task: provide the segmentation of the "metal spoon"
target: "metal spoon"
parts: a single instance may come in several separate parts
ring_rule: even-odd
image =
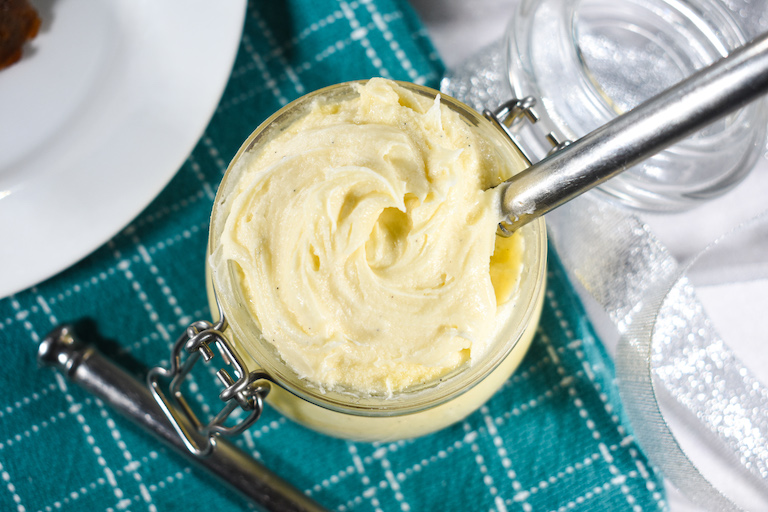
[[[258,506],[260,510],[275,512],[326,512],[326,509],[246,453],[224,438],[219,438],[213,450],[205,457],[195,456],[189,451],[166,415],[145,385],[101,355],[94,348],[78,338],[71,326],[61,326],[52,331],[39,346],[38,359],[41,365],[57,368],[67,377],[103,401],[194,464],[205,470],[224,486],[224,492],[230,490]]]
[[[497,187],[501,197],[502,224],[506,230],[512,231],[594,187],[722,117],[742,107],[768,92],[768,32],[734,51],[728,56],[700,70],[695,74],[528,168]]]

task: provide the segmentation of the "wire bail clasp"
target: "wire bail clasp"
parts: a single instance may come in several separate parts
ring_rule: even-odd
[[[189,451],[200,458],[211,453],[216,443],[216,435],[232,436],[240,434],[259,418],[263,409],[263,401],[270,389],[269,376],[262,372],[247,373],[246,366],[223,333],[227,326],[223,312],[219,308],[220,320],[215,324],[205,321],[194,321],[177,340],[171,351],[171,365],[169,369],[158,366],[151,369],[146,377],[149,389]],[[221,411],[207,424],[202,423],[189,405],[182,392],[181,386],[200,356],[207,363],[216,356],[210,345],[215,345],[225,364],[232,366],[237,380],[224,368],[220,368],[216,375],[225,388],[218,396],[225,404]],[[226,426],[225,422],[238,406],[249,413],[244,419],[232,426]],[[162,390],[161,379],[168,381],[167,394]]]
[[[527,96],[523,98],[511,98],[492,111],[487,109],[483,111],[483,115],[505,134],[525,159],[530,166],[535,160],[529,152],[525,144],[520,141],[517,135],[522,123],[527,120],[532,125],[536,124],[541,118],[534,108],[538,102],[534,96]],[[548,156],[569,145],[572,141],[562,140],[554,132],[550,132],[544,137],[551,147],[546,156]],[[507,222],[499,222],[496,235],[508,237],[513,234]]]

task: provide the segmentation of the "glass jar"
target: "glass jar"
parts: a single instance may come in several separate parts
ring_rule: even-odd
[[[541,158],[550,148],[537,142],[543,134],[553,132],[559,140],[576,140],[729,53],[747,41],[744,32],[732,15],[718,0],[522,0],[509,26],[507,37],[507,70],[510,84],[517,97],[531,95],[541,100],[540,119],[536,132],[523,134],[521,138]],[[599,189],[623,203],[643,209],[668,211],[685,210],[724,193],[746,176],[763,152],[767,124],[765,101],[760,100],[730,115],[601,185]]]
[[[240,162],[262,150],[277,135],[306,114],[317,99],[327,103],[340,102],[359,94],[352,83],[344,83],[325,88],[302,97],[284,107],[268,119],[247,138],[231,162],[218,190],[212,213],[208,249],[208,291],[212,311],[221,310],[229,323],[225,333],[249,369],[263,371],[274,384],[266,401],[288,417],[311,428],[330,435],[358,440],[379,441],[414,437],[438,430],[463,418],[482,405],[508,378],[521,361],[535,333],[543,301],[547,246],[544,222],[540,218],[519,231],[524,245],[523,270],[518,282],[514,307],[506,322],[498,327],[496,341],[480,360],[464,364],[433,381],[408,387],[399,393],[377,395],[321,388],[300,376],[282,360],[275,347],[261,336],[259,325],[247,306],[242,289],[242,276],[235,263],[222,258],[217,248],[229,213],[229,200],[245,168]],[[516,162],[514,172],[521,170],[528,164],[508,136],[477,112],[451,98],[441,97],[441,103],[457,113],[465,124],[488,143],[486,149],[508,162]],[[434,100],[439,91],[407,83],[397,83],[413,93]],[[291,229],[291,226],[276,226],[275,229]]]

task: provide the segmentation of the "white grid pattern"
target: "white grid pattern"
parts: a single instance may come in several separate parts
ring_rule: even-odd
[[[349,23],[352,30],[352,39],[360,42],[361,46],[365,49],[365,53],[373,65],[378,71],[380,76],[386,78],[393,78],[388,70],[383,67],[383,63],[377,52],[372,46],[367,36],[367,29],[363,29],[356,17],[355,12],[345,0],[339,0],[342,11]]]
[[[632,446],[628,448],[638,468],[637,472],[626,476],[619,474],[613,463],[612,452],[624,447],[613,445],[608,447],[601,443],[599,452],[580,463],[570,466],[542,481],[534,487],[523,491],[513,471],[508,472],[514,490],[519,491],[515,496],[514,501],[523,504],[523,510],[532,510],[526,502],[527,497],[544,489],[555,482],[565,474],[571,474],[575,471],[591,464],[599,457],[609,464],[611,471],[616,477],[607,482],[601,487],[596,488],[581,497],[581,501],[589,499],[607,490],[613,486],[619,486],[626,497],[629,504],[634,506],[633,500],[624,482],[628,476],[634,478],[640,477],[646,480],[646,485],[652,490],[656,484],[651,480],[647,470],[642,462],[637,458],[639,454]],[[578,371],[572,376],[564,376],[562,380],[546,391],[541,395],[506,412],[501,416],[493,418],[489,415],[487,407],[483,407],[482,412],[487,430],[494,438],[494,444],[498,446],[496,426],[502,424],[510,418],[533,410],[543,401],[551,397],[563,388],[567,389],[587,426],[593,433],[598,434],[594,429],[594,424],[589,418],[573,385],[574,376],[578,377],[585,374],[589,376],[593,375],[591,371],[585,372]],[[378,501],[375,495],[381,489],[391,489],[397,496],[399,484],[422,468],[441,459],[445,459],[450,452],[462,448],[469,443],[471,448],[474,452],[479,450],[474,442],[479,432],[467,430],[469,426],[465,424],[465,436],[462,441],[458,441],[436,453],[428,459],[424,459],[396,475],[389,470],[391,474],[387,478],[367,487],[359,497],[369,499],[376,508]],[[366,474],[365,467],[377,460],[383,465],[390,466],[386,458],[387,451],[396,451],[405,443],[394,443],[384,447],[380,448],[371,456],[361,460],[353,444],[349,444],[355,467],[355,471],[359,474],[364,485],[368,485],[371,481]],[[550,360],[542,359],[535,365],[522,372],[517,373],[506,385],[511,385],[529,377],[548,362],[553,362],[561,374],[565,373],[555,347],[548,345]],[[261,458],[253,442],[253,438],[260,438],[269,432],[277,429],[281,424],[285,423],[285,419],[281,417],[280,421],[275,421],[248,432],[246,442],[256,457]],[[352,472],[349,467],[323,480],[321,484],[305,491],[309,495],[323,488],[327,489],[340,482]],[[32,340],[39,343],[39,339],[28,320],[29,311],[21,310],[19,303],[14,299],[13,303],[17,311],[16,320],[25,322],[25,327],[29,330]],[[146,299],[146,295],[141,293],[141,286],[132,286],[137,291],[140,300],[145,304],[150,320],[155,318],[154,309]],[[73,399],[66,389],[66,384],[61,376],[57,376],[57,381],[69,404],[77,406]],[[563,317],[553,293],[549,292],[548,299],[555,312],[556,316]],[[58,323],[56,318],[51,315],[50,308],[46,308],[44,299],[38,295],[38,301],[41,305],[41,309],[48,314],[52,324]],[[610,404],[606,403],[606,411],[610,413],[618,431],[625,436],[622,426],[618,422],[618,415],[611,413]],[[117,511],[126,505],[122,491],[117,487],[114,494],[120,500],[116,506]],[[167,329],[163,326],[158,326],[157,331],[167,343],[171,342]],[[574,340],[567,347],[584,358],[578,350],[581,340]],[[116,483],[113,475],[109,469],[105,467],[106,481],[115,487]],[[87,435],[91,431],[81,414],[78,413],[78,421],[82,426]],[[120,253],[115,250],[115,257],[118,262],[118,267],[123,266],[128,260],[123,259]],[[343,508],[348,511],[360,502],[355,497]],[[658,491],[653,494],[662,509],[665,503]],[[39,398],[39,394],[35,396],[22,398],[22,402],[28,402]],[[505,502],[497,501],[497,510],[505,510]],[[502,463],[506,468],[504,452],[497,451]],[[489,492],[496,498],[493,485],[489,483]],[[146,259],[138,258],[139,261],[151,266],[151,261]],[[197,399],[201,402],[201,407],[206,405],[202,396],[197,395]],[[544,332],[538,333],[546,343],[548,339]],[[138,283],[131,274],[126,277],[133,283]],[[100,449],[93,444],[96,455],[100,456]],[[559,509],[564,511],[574,507],[565,505]],[[605,394],[601,392],[601,398],[606,401]],[[51,424],[56,421],[55,416],[50,419]],[[482,466],[482,455],[477,465]],[[104,467],[104,463],[102,458],[98,463]],[[406,503],[401,494],[399,501]],[[570,329],[566,329],[566,334],[571,333]],[[23,435],[28,436],[26,432],[15,436]],[[10,475],[6,481],[10,484]],[[7,471],[2,477],[6,479]],[[130,347],[126,347],[126,351],[130,351]],[[584,361],[584,365],[588,365],[588,361]],[[79,410],[78,406],[71,410]],[[123,271],[131,272],[127,268]],[[580,504],[575,500],[573,504]],[[137,239],[135,244],[140,245]],[[149,488],[144,487],[147,493]],[[566,328],[566,324],[560,326]],[[592,377],[593,385],[596,385]],[[628,442],[632,440],[625,438]]]

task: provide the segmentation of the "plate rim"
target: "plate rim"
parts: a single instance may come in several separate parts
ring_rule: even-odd
[[[86,198],[86,194],[93,194],[93,190],[68,191],[55,201],[56,207],[51,207],[48,201],[59,192],[50,190],[56,182],[61,182],[66,171],[72,171],[76,182],[85,172],[74,170],[71,165],[37,190],[22,189],[0,198],[0,239],[6,240],[6,249],[0,251],[0,266],[6,269],[0,283],[0,300],[35,286],[67,269],[91,254],[110,240],[133,221],[161,192],[178,172],[204,134],[219,104],[231,75],[240,44],[247,8],[247,0],[237,0],[224,9],[215,2],[199,13],[200,18],[211,24],[211,11],[218,13],[218,26],[222,28],[238,27],[226,38],[221,36],[214,25],[208,32],[208,38],[199,37],[203,45],[212,37],[217,37],[219,53],[209,56],[206,62],[210,68],[214,62],[217,74],[205,73],[211,80],[205,87],[211,95],[198,103],[192,127],[186,118],[187,128],[182,128],[173,147],[169,147],[161,159],[174,161],[172,168],[153,170],[153,177],[133,191],[130,201],[107,206],[106,220],[98,221],[94,232],[88,232],[88,225],[78,228],[87,232],[73,247],[65,247],[73,241],[64,238],[65,228],[57,231],[56,227],[72,228],[67,222],[78,217],[66,211],[66,202]],[[131,123],[115,123],[119,132],[131,131]],[[26,209],[35,213],[19,218],[10,211]],[[13,225],[20,221],[29,231],[18,237],[21,228]],[[195,8],[183,0],[179,0],[188,12]],[[87,158],[75,159],[76,163],[92,158],[89,154]],[[142,89],[143,98],[148,97],[147,91]],[[38,216],[38,211],[49,214]],[[151,103],[155,99],[144,99]]]

